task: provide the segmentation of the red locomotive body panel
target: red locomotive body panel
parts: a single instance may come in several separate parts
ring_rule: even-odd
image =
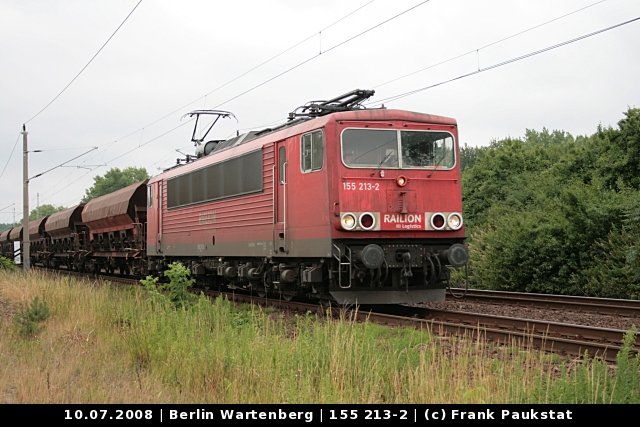
[[[266,147],[258,150],[263,166],[260,178],[264,186],[262,192],[225,199],[168,208],[169,181],[172,173],[164,174],[150,181],[151,190],[155,197],[148,211],[148,253],[175,256],[180,256],[197,254],[204,255],[226,255],[230,256],[246,254],[248,246],[241,248],[237,247],[238,242],[266,242],[272,239],[271,227],[273,215],[271,194],[273,157],[273,147]],[[217,164],[238,155],[238,149],[216,159],[208,158],[203,160],[216,160],[217,162],[198,162],[175,170],[184,173],[189,173],[204,167]],[[251,251],[252,255],[265,255],[267,248],[259,244],[253,246]],[[228,179],[242,179],[241,175]]]
[[[333,204],[340,212],[373,213],[375,224],[358,238],[367,239],[384,239],[398,237],[415,239],[426,238],[464,238],[464,229],[436,231],[430,224],[430,214],[440,213],[462,212],[462,201],[459,166],[455,164],[449,168],[429,167],[418,169],[387,168],[383,166],[351,168],[344,163],[344,153],[339,152],[340,146],[336,143],[334,157],[339,165],[339,172],[333,175],[332,187],[335,191]],[[432,116],[398,114],[384,122],[376,122],[375,126],[382,127],[387,130],[439,131],[451,134],[454,140],[458,139],[455,120]],[[372,129],[372,123],[365,121],[341,121],[336,130],[336,140],[340,142],[340,135],[349,129]],[[344,230],[340,225],[339,216],[336,216],[333,225],[336,230],[335,237],[353,237],[352,233]],[[398,183],[400,178],[402,185]]]
[[[169,171],[151,179],[150,186],[154,199],[148,213],[148,255],[180,256],[196,254],[202,256],[330,256],[329,214],[317,207],[327,196],[327,174],[323,172],[305,180],[297,167],[300,155],[299,140],[300,133],[313,128],[309,122],[301,124],[210,155],[198,161]],[[238,195],[172,208],[168,207],[168,188],[170,180],[252,153],[259,153],[261,159],[260,190],[244,195]],[[286,185],[281,182],[280,157],[283,152],[286,159]],[[324,241],[324,245],[306,244],[307,239]],[[244,176],[240,174],[227,179],[243,180]],[[243,171],[250,174],[256,171]]]

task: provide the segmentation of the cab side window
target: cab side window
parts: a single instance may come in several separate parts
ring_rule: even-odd
[[[318,130],[303,135],[301,139],[301,168],[303,173],[308,173],[322,169],[324,153],[324,144],[322,130]]]
[[[153,205],[153,190],[152,185],[148,185],[147,188],[147,207],[152,207]]]
[[[285,184],[286,182],[286,149],[283,145],[279,149],[279,183],[281,184]]]

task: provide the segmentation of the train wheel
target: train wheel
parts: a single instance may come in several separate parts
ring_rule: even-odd
[[[334,304],[333,304],[332,300],[324,298],[322,298],[318,300],[318,303],[321,308],[323,311],[330,310]]]
[[[292,300],[293,299],[293,295],[291,294],[281,293],[281,298],[288,302]]]

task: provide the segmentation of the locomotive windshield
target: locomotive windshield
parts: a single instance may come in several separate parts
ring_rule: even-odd
[[[375,129],[346,129],[342,134],[342,159],[344,164],[350,167],[399,168],[405,169],[418,168],[438,168],[451,169],[455,163],[453,137],[449,132],[429,131],[414,131]]]

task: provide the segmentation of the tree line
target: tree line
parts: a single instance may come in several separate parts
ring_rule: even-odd
[[[620,298],[640,298],[640,109],[630,108],[615,128],[599,126],[593,135],[575,137],[563,131],[527,130],[524,138],[508,138],[492,142],[488,147],[462,147],[461,157],[464,213],[470,253],[470,284],[475,287],[513,291],[551,293]]]

